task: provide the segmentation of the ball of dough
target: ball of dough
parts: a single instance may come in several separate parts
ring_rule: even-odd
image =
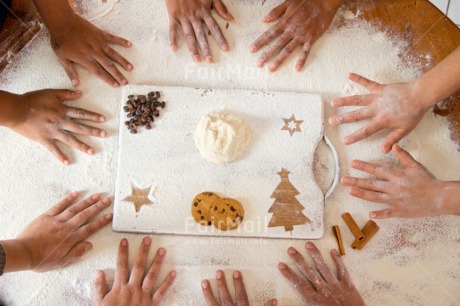
[[[242,118],[228,110],[221,110],[212,112],[202,117],[196,128],[195,139],[195,144],[203,158],[211,162],[218,164],[224,164],[232,162],[239,158],[250,141],[251,136],[249,128]]]

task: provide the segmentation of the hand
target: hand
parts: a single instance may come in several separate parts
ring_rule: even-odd
[[[395,144],[392,150],[404,168],[402,169],[392,169],[374,164],[356,160],[352,161],[352,167],[377,177],[375,178],[365,179],[346,176],[342,178],[342,184],[352,187],[350,191],[351,195],[368,201],[388,204],[391,208],[370,212],[370,217],[379,219],[395,217],[407,218],[428,216],[436,214],[455,214],[455,206],[459,211],[458,196],[460,189],[457,183],[455,188],[451,188],[451,184],[437,180],[424,166],[419,163],[406,151]]]
[[[315,269],[309,266],[302,255],[293,247],[288,248],[288,254],[295,262],[302,274],[301,276],[297,275],[290,267],[283,263],[279,263],[278,268],[285,278],[287,278],[297,290],[308,304],[319,305],[365,305],[359,293],[353,284],[346,268],[339,253],[335,250],[331,250],[331,255],[335,263],[337,270],[337,275],[327,266],[320,252],[313,243],[309,242],[304,245],[311,256],[317,268]]]
[[[99,114],[77,108],[66,106],[61,102],[65,100],[75,100],[81,97],[82,93],[78,91],[60,90],[42,90],[40,91],[30,92],[20,96],[15,96],[16,100],[17,109],[15,113],[16,118],[10,128],[17,133],[34,141],[38,142],[50,151],[58,160],[67,165],[70,164],[69,158],[63,154],[56,144],[59,141],[73,148],[81,151],[90,155],[94,155],[95,149],[77,139],[71,132],[86,135],[98,137],[106,137],[107,133],[103,130],[85,125],[81,123],[76,122],[75,119],[85,120],[95,122],[105,122],[105,117]]]
[[[106,83],[113,87],[117,87],[128,84],[127,80],[115,65],[115,63],[120,65],[127,71],[131,71],[134,67],[129,62],[116,51],[108,45],[115,44],[128,48],[132,46],[130,42],[122,38],[113,35],[99,29],[83,18],[75,14],[72,14],[72,20],[68,21],[69,26],[60,31],[50,31],[51,37],[51,45],[60,62],[74,86],[78,86],[80,82],[79,76],[75,66],[76,63],[80,64]]]
[[[258,67],[263,67],[268,60],[275,57],[274,61],[269,66],[269,71],[274,72],[294,51],[298,46],[302,47],[300,56],[295,68],[299,72],[304,66],[313,44],[321,37],[331,24],[336,12],[340,6],[342,0],[286,0],[280,5],[272,10],[262,21],[268,23],[278,20],[278,22],[258,38],[251,46],[250,52],[256,52],[265,46],[271,43],[257,61]]]
[[[173,283],[176,276],[176,271],[171,271],[163,282],[154,293],[154,286],[159,274],[166,252],[163,248],[159,248],[154,258],[146,275],[144,277],[144,271],[147,261],[147,259],[151,244],[151,238],[145,237],[142,242],[140,247],[130,275],[128,265],[128,240],[122,239],[120,243],[118,252],[117,265],[113,287],[108,293],[107,291],[105,273],[99,270],[95,285],[96,300],[98,305],[159,305],[166,293]]]
[[[43,272],[64,267],[74,262],[92,248],[92,244],[85,240],[112,221],[112,217],[111,213],[93,220],[100,212],[110,206],[111,202],[110,198],[101,199],[100,195],[96,194],[72,206],[78,197],[78,193],[74,192],[68,196],[56,205],[30,223],[16,238],[16,241],[23,245],[28,252],[30,260],[30,264],[29,269],[38,272]]]
[[[207,63],[213,63],[212,53],[207,40],[207,34],[204,29],[203,22],[212,34],[220,48],[224,51],[229,51],[229,46],[219,26],[211,13],[213,7],[222,18],[229,21],[233,20],[233,16],[228,12],[221,0],[167,0],[166,3],[170,21],[170,43],[173,51],[177,51],[177,28],[179,25],[182,27],[187,44],[195,62],[201,61],[200,52],[199,54],[197,42]]]
[[[337,99],[331,102],[333,107],[354,106],[363,106],[362,108],[345,114],[329,118],[329,123],[334,126],[346,123],[354,122],[371,119],[372,121],[356,132],[344,138],[343,141],[346,145],[352,144],[366,138],[383,129],[390,129],[390,133],[386,138],[382,146],[382,150],[385,154],[389,152],[394,144],[398,142],[415,128],[421,120],[426,112],[432,105],[426,101],[424,101],[424,97],[418,93],[419,86],[415,83],[404,83],[384,85],[374,82],[352,72],[348,78],[369,90],[372,94],[346,97]]]
[[[242,275],[240,271],[233,271],[233,280],[235,288],[236,301],[236,305],[240,306],[249,305],[249,302]],[[216,271],[217,288],[219,293],[220,299],[220,305],[234,305],[233,301],[228,289],[225,277],[224,272],[220,270]],[[219,305],[219,304],[214,297],[210,284],[208,280],[204,280],[202,283],[202,288],[205,299],[208,306],[215,306]]]

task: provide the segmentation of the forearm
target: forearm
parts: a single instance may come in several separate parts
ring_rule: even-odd
[[[460,181],[455,182],[454,181],[450,182],[441,182],[441,188],[439,188],[439,196],[437,200],[439,201],[439,207],[440,213],[444,214],[448,214],[460,216]]]
[[[421,96],[427,104],[428,107],[434,106],[437,103],[457,92],[460,88],[460,47],[456,47],[458,48],[432,69],[415,81],[415,86],[421,91]]]
[[[4,91],[0,91],[0,126],[9,127],[13,126],[17,119],[17,111],[19,107],[18,104],[18,95],[14,94]]]
[[[76,15],[69,3],[68,0],[33,0],[34,3],[38,11],[50,33],[52,34],[58,31],[62,31],[66,28],[71,26],[73,22],[73,19]]]
[[[0,241],[0,245],[1,245],[6,255],[6,263],[4,267],[4,273],[20,271],[26,270],[30,269],[31,265],[31,255],[27,247],[22,243],[16,240],[6,240],[4,241]]]

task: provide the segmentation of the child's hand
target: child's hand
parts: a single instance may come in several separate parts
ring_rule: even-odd
[[[287,0],[275,8],[262,20],[267,23],[278,20],[278,22],[258,38],[251,46],[250,52],[256,52],[265,46],[271,43],[257,61],[257,66],[262,67],[272,58],[275,60],[269,65],[269,71],[273,72],[295,51],[298,46],[302,47],[300,56],[295,67],[296,71],[301,71],[305,63],[313,45],[324,33],[330,25],[342,1],[343,0],[312,0],[308,1],[300,0]]]
[[[70,25],[63,30],[51,32],[51,45],[60,62],[74,86],[78,86],[80,82],[79,76],[75,66],[76,63],[80,64],[106,83],[113,87],[117,87],[128,84],[127,80],[119,70],[115,64],[118,64],[127,71],[131,71],[134,67],[129,62],[116,51],[108,45],[115,44],[128,48],[132,46],[130,42],[122,38],[113,35],[99,29],[83,18],[73,13],[72,21],[69,21]]]
[[[155,256],[146,274],[145,269],[149,252],[151,245],[151,237],[145,237],[142,242],[139,248],[138,254],[133,264],[131,272],[129,270],[129,263],[128,261],[129,247],[127,239],[122,239],[119,246],[116,270],[114,282],[111,290],[107,293],[107,288],[105,275],[103,271],[99,271],[95,284],[95,298],[98,305],[136,305],[155,306],[160,305],[162,300],[173,283],[176,276],[176,271],[170,271],[165,280],[157,287],[155,287],[166,252],[162,247],[157,251]]]
[[[332,106],[336,107],[351,106],[363,106],[360,109],[340,115],[329,118],[329,123],[334,126],[346,123],[355,122],[370,119],[372,121],[359,130],[343,139],[343,142],[348,145],[359,141],[366,138],[383,129],[390,129],[390,133],[386,138],[382,146],[383,153],[388,153],[394,144],[399,142],[402,138],[409,134],[419,123],[428,109],[432,106],[419,91],[419,87],[415,82],[383,85],[367,79],[357,74],[350,74],[349,78],[369,90],[372,94],[364,95],[360,95],[341,98],[332,101]]]
[[[208,64],[213,62],[211,50],[208,44],[207,36],[207,32],[203,26],[203,22],[212,34],[220,48],[224,51],[229,51],[229,46],[219,26],[210,11],[214,8],[221,17],[229,21],[234,19],[233,18],[221,0],[167,0],[166,3],[170,21],[170,43],[173,51],[177,50],[177,27],[181,26],[189,49],[195,62],[201,61],[200,52],[199,54],[198,45],[201,50],[203,56]]]
[[[85,240],[112,221],[112,217],[111,213],[93,220],[101,211],[110,206],[111,202],[110,198],[101,199],[100,195],[96,194],[74,205],[72,205],[79,195],[75,192],[68,196],[56,205],[30,223],[17,237],[15,241],[22,244],[29,254],[30,261],[28,269],[38,272],[43,272],[64,267],[75,261],[92,248],[92,244]]]
[[[82,93],[68,90],[52,90],[48,89],[27,93],[16,97],[15,103],[17,108],[15,112],[16,118],[9,127],[17,133],[39,143],[49,150],[59,161],[67,165],[70,164],[69,158],[63,154],[57,145],[57,140],[71,147],[91,155],[95,153],[95,149],[78,140],[71,132],[86,135],[98,137],[106,137],[107,133],[103,130],[85,125],[74,120],[77,119],[95,122],[105,122],[105,116],[82,109],[66,106],[62,102],[66,100],[74,100],[80,98]]]
[[[457,214],[460,209],[458,204],[460,191],[459,184],[439,181],[422,165],[413,159],[409,153],[395,144],[392,151],[404,167],[403,169],[392,169],[378,165],[356,160],[352,161],[352,167],[372,175],[376,176],[376,178],[365,179],[346,176],[342,178],[342,184],[352,187],[350,191],[351,195],[368,201],[388,204],[391,208],[370,212],[370,217],[379,219],[395,217],[407,218],[428,216],[438,214]]]
[[[366,305],[352,282],[340,255],[336,250],[332,250],[331,253],[333,260],[337,269],[337,273],[331,270],[325,262],[320,252],[312,242],[307,242],[305,247],[315,263],[316,267],[312,267],[306,262],[304,258],[295,248],[291,247],[288,250],[289,256],[293,259],[301,273],[300,276],[287,265],[283,263],[279,263],[278,268],[281,273],[296,289],[308,304],[317,305]],[[271,300],[269,305],[273,305],[274,300]]]
[[[219,294],[220,300],[220,304],[214,297],[210,283],[208,280],[203,280],[201,285],[206,304],[211,306],[226,305],[249,306],[249,302],[248,297],[242,275],[240,271],[233,271],[233,281],[235,289],[235,303],[234,303],[231,295],[228,288],[224,272],[219,269],[216,273],[217,290]]]

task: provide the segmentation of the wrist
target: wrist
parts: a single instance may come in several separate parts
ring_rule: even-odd
[[[430,80],[424,75],[414,80],[407,83],[410,87],[413,92],[413,95],[416,97],[417,105],[426,112],[438,102],[439,102],[437,95],[433,89],[433,86],[429,85]]]
[[[21,115],[22,111],[22,105],[20,105],[20,95],[18,95],[3,91],[0,91],[0,125],[11,129],[19,122]]]
[[[460,196],[459,198],[460,190],[460,182],[450,182],[440,182],[440,188],[438,188],[438,198],[439,203],[437,203],[438,209],[438,214],[447,214],[456,215],[460,216]]]
[[[18,240],[15,239],[11,240],[0,241],[0,242],[6,255],[6,262],[4,271],[5,273],[10,272],[22,271],[31,269],[32,257],[29,248],[23,243]]]
[[[46,27],[50,33],[52,37],[61,35],[69,30],[73,25],[78,16],[75,12],[70,5],[68,1],[54,0],[33,0],[34,3]],[[60,14],[56,14],[57,11]]]

